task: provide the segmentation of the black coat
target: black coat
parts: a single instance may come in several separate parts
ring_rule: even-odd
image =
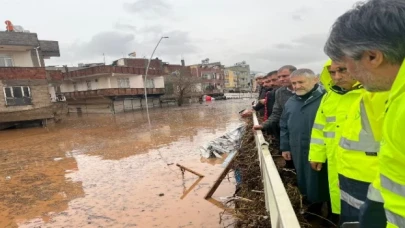
[[[260,111],[264,110],[265,106],[267,108],[268,118],[271,115],[275,101],[275,89],[271,90],[268,90],[265,95],[267,95],[264,97],[267,97],[267,104],[265,105],[259,102],[252,108],[256,111]],[[264,112],[263,113],[264,115]]]
[[[290,98],[285,105],[280,121],[280,151],[290,151],[294,165],[296,169],[298,185],[301,194],[307,196],[307,199],[311,202],[323,202],[329,200],[329,196],[327,170],[325,164],[320,172],[312,170],[308,159],[310,144],[311,132],[317,111],[325,91],[320,87],[312,92],[309,98],[301,98],[295,95]]]
[[[265,95],[268,90],[269,89],[264,88],[266,87],[260,86],[259,89],[260,87],[259,94],[259,98],[257,99],[261,100],[259,99],[264,99],[265,97]]]

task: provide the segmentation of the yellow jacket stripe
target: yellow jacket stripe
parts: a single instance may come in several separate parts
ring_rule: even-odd
[[[347,139],[349,138],[343,137],[341,138],[340,142],[340,146],[343,148],[348,150],[361,151],[373,153],[377,153],[380,149],[380,143],[374,139],[374,138],[372,130],[367,114],[366,109],[364,105],[364,100],[361,100],[360,105],[360,109],[361,127],[362,129],[359,134],[359,137],[358,141]]]
[[[347,117],[340,141],[337,155],[338,157],[338,172],[345,177],[364,182],[372,183],[378,174],[378,158],[377,156],[380,149],[381,133],[384,118],[385,106],[389,93],[387,92],[383,92],[375,93],[364,91],[361,97],[354,103],[347,114]]]

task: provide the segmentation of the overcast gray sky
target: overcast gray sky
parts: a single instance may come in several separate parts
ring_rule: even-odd
[[[187,64],[199,63],[202,59],[209,58],[211,62],[220,61],[227,66],[245,60],[250,64],[252,70],[268,72],[286,64],[309,68],[319,72],[326,57],[323,53],[323,46],[331,26],[337,17],[353,6],[356,0],[249,0],[108,0],[0,0],[0,20],[11,20],[14,25],[21,25],[27,30],[38,33],[39,39],[60,41],[61,57],[47,60],[47,65],[76,65],[80,62],[102,62],[104,52],[107,64],[135,50],[138,57],[149,57],[155,45],[161,36],[170,36],[163,41],[154,55],[168,62],[177,64],[183,56]]]

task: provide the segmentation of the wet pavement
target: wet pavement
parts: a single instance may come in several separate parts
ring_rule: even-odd
[[[183,107],[156,108],[151,110],[152,129],[149,129],[145,112],[140,111],[113,115],[71,115],[54,127],[17,129],[0,131],[0,227],[208,227],[220,227],[232,222],[231,217],[220,223],[219,214],[223,209],[203,199],[223,169],[220,165],[221,161],[211,161],[200,157],[199,147],[230,130],[234,129],[241,123],[237,112],[249,104],[248,100],[233,100],[231,101],[220,101]],[[235,181],[231,178],[224,180],[214,195],[214,198],[233,195]],[[185,171],[184,178],[176,162],[206,176],[198,182],[198,176]],[[188,188],[195,186],[190,192]]]

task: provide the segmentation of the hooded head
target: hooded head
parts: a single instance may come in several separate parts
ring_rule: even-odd
[[[329,59],[325,64],[322,72],[320,78],[321,83],[322,83],[327,91],[328,91],[332,88],[345,91],[349,91],[358,86],[359,84],[348,72],[344,64],[339,62],[333,62]]]
[[[331,65],[332,64],[332,60],[330,58],[324,65],[322,72],[320,76],[320,81],[321,83],[327,91],[329,91],[331,86],[333,85],[331,76],[328,69]]]

